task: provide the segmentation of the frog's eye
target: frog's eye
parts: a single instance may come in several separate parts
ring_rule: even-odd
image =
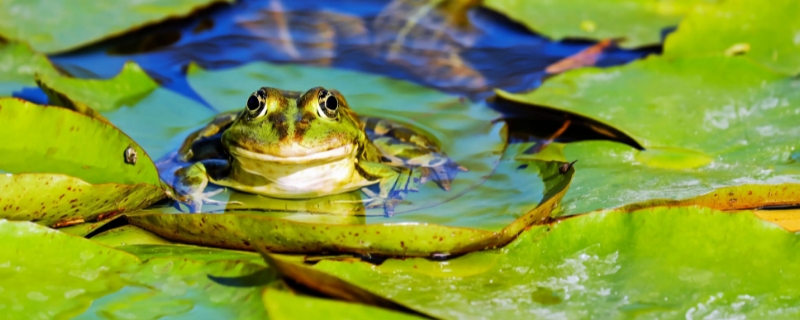
[[[333,94],[328,91],[323,89],[319,92],[318,97],[318,113],[322,116],[329,118],[334,118],[337,116],[338,112],[337,112],[339,104],[337,98]]]
[[[264,93],[261,89],[251,95],[248,100],[246,105],[246,109],[250,119],[254,119],[260,117],[264,115],[266,110],[265,101],[263,97]]]

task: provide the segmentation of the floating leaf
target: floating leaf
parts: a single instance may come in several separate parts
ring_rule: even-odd
[[[558,171],[562,163],[501,161],[496,172],[484,183],[471,191],[484,196],[491,194],[500,194],[504,196],[476,206],[471,209],[480,212],[495,212],[494,216],[476,216],[478,221],[468,220],[476,229],[439,225],[431,223],[408,223],[409,218],[361,217],[361,223],[356,225],[357,220],[347,220],[343,223],[334,223],[324,220],[326,215],[304,215],[296,213],[269,214],[256,212],[242,212],[232,211],[225,214],[196,214],[138,213],[127,216],[131,223],[173,241],[245,250],[266,249],[273,252],[347,252],[401,256],[421,256],[457,254],[499,246],[509,242],[528,225],[545,220],[560,201],[569,186],[574,169],[563,174]],[[441,210],[458,210],[466,215],[458,202],[460,198],[414,214],[421,219],[430,214],[432,221]],[[542,179],[543,186],[532,187],[531,177]],[[519,199],[514,202],[505,203],[497,199]],[[531,199],[541,199],[539,203],[530,203]],[[517,219],[508,222],[510,216]]]
[[[793,232],[800,231],[800,209],[789,209],[785,210],[764,210],[754,211],[755,215],[766,221],[772,222],[782,227],[788,231]]]
[[[85,237],[93,232],[109,223],[117,220],[118,219],[124,219],[122,215],[115,215],[111,217],[99,221],[83,223],[60,228],[58,229],[59,231],[78,236]]]
[[[217,283],[210,277],[239,277],[263,270],[263,265],[234,260],[198,261],[188,258],[178,256],[149,258],[137,268],[120,274],[130,285],[93,302],[91,307],[81,315],[85,317],[96,316],[107,318],[115,318],[135,316],[139,318],[157,318],[171,315],[189,318],[211,318],[215,319],[244,318],[250,319],[265,318],[266,314],[261,299],[261,285],[243,286],[229,286]]]
[[[0,158],[0,169],[10,174],[0,176],[2,217],[25,220],[35,220],[40,223],[50,225],[92,220],[101,215],[108,217],[114,214],[138,209],[165,197],[155,166],[144,151],[133,141],[111,125],[65,109],[40,106],[15,98],[0,98],[0,134],[6,138],[0,148],[0,152],[15,155]],[[135,153],[137,160],[133,164],[125,154]]]
[[[136,245],[147,244],[154,245],[171,244],[171,242],[163,239],[147,231],[132,225],[125,225],[125,226],[114,228],[103,232],[91,237],[92,241],[112,247],[115,247],[138,244]]]
[[[591,0],[576,0],[560,1],[538,0],[529,1],[507,0],[486,0],[482,5],[501,13],[533,30],[556,40],[572,38],[600,40],[612,38],[624,38],[620,43],[621,47],[630,48],[660,44],[662,30],[678,24],[684,16],[697,6],[704,8],[717,1],[711,0],[678,0],[656,1],[618,0],[595,1]]]
[[[93,300],[116,291],[125,286],[126,282],[118,273],[137,266],[140,261],[133,255],[106,247],[80,237],[70,235],[28,222],[14,222],[0,219],[0,240],[4,245],[0,247],[0,276],[3,280],[0,286],[0,305],[4,306],[3,311],[4,317],[20,319],[27,318],[72,318],[88,308]]]
[[[423,259],[388,260],[379,266],[361,262],[321,261],[313,267],[413,308],[441,318],[507,318],[548,317],[583,318],[590,314],[604,318],[622,318],[640,315],[650,318],[701,317],[793,318],[800,315],[796,307],[800,291],[793,283],[800,280],[800,273],[793,272],[800,264],[800,256],[789,254],[800,249],[800,237],[755,218],[751,212],[725,213],[706,208],[669,208],[659,207],[629,213],[615,212],[599,212],[562,220],[557,223],[532,228],[505,248],[476,253],[446,261],[434,262]],[[431,271],[433,264],[450,272]],[[461,270],[486,269],[478,274]]]
[[[180,257],[198,261],[203,261],[208,262],[222,260],[230,260],[245,261],[255,263],[263,263],[262,257],[257,253],[197,246],[177,244],[166,245],[150,244],[137,244],[133,245],[123,245],[116,248],[125,251],[135,255],[144,261],[153,258],[159,258]]]
[[[405,313],[423,316],[430,319],[429,316],[385,298],[374,294],[361,288],[348,283],[328,274],[294,262],[284,261],[277,256],[265,252],[261,252],[262,256],[270,268],[272,268],[281,276],[318,293],[334,298],[345,301],[359,303],[366,305],[404,312]],[[269,301],[268,297],[265,297],[265,301]]]
[[[36,76],[36,83],[48,96],[50,104],[67,108],[107,122],[109,121],[100,113],[109,111],[134,104],[148,95],[159,86],[136,64],[128,61],[117,76],[111,79],[104,80],[88,79],[81,79],[62,76],[41,74]]]
[[[694,10],[679,26],[678,31],[668,37],[665,43],[664,56],[672,58],[705,55],[733,55],[740,54],[780,72],[796,75],[800,73],[800,21],[796,18],[800,9],[800,2],[789,0],[771,1],[769,5],[763,5],[757,2],[745,0],[729,0],[721,3],[710,10]]]
[[[415,317],[406,314],[360,304],[343,302],[332,300],[299,295],[284,291],[267,288],[263,293],[264,304],[270,318],[278,320],[285,319],[318,318],[377,319],[420,319]]]
[[[800,113],[796,112],[800,97],[796,88],[800,81],[771,71],[743,58],[716,56],[710,57],[671,59],[655,57],[621,67],[606,69],[592,68],[572,71],[555,77],[533,92],[521,94],[497,92],[503,98],[522,103],[548,107],[611,123],[641,143],[646,150],[638,151],[630,147],[603,142],[582,142],[565,145],[563,152],[567,161],[580,160],[576,165],[580,173],[565,199],[563,214],[574,214],[602,208],[610,208],[657,199],[682,200],[693,198],[725,187],[758,186],[734,197],[750,196],[755,192],[767,201],[761,203],[733,200],[732,206],[728,202],[700,201],[694,203],[725,209],[757,208],[763,205],[796,204],[800,169],[790,158],[800,132]],[[774,192],[783,188],[790,188],[788,192]]]
[[[187,16],[197,9],[221,2],[232,2],[232,0],[182,0],[176,1],[154,0],[118,3],[94,3],[89,5],[78,0],[70,0],[55,2],[36,0],[8,0],[0,4],[0,34],[3,38],[28,42],[37,51],[48,53],[62,52],[117,35],[133,29],[138,29],[151,24],[171,18]]]
[[[36,85],[34,78],[37,73],[41,74],[56,75],[58,74],[46,56],[34,52],[28,45],[14,42],[6,43],[0,42],[0,96],[10,96],[15,92],[27,87],[32,87]]]

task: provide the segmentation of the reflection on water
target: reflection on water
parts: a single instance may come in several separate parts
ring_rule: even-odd
[[[489,96],[493,87],[515,92],[537,87],[545,75],[544,70],[548,65],[590,46],[588,42],[551,42],[488,10],[472,6],[474,1],[424,1],[420,0],[368,1],[254,1],[244,0],[232,5],[220,5],[204,11],[194,17],[165,24],[79,51],[52,57],[55,62],[78,77],[107,77],[117,73],[124,61],[134,60],[168,87],[192,98],[201,100],[184,81],[184,69],[192,60],[207,69],[224,69],[255,61],[290,62],[366,71],[409,80],[442,90],[477,98]],[[620,64],[644,56],[648,51],[614,50],[602,55],[598,65]]]

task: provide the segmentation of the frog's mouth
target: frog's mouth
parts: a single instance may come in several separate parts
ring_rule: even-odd
[[[284,155],[278,155],[255,152],[236,146],[232,146],[228,151],[235,157],[240,157],[258,161],[279,163],[288,164],[300,164],[318,162],[329,162],[339,160],[354,155],[355,145],[348,144],[343,146],[329,150],[300,155],[293,155],[291,151]]]

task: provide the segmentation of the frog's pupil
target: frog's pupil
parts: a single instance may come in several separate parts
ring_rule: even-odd
[[[336,110],[338,106],[338,102],[336,98],[332,96],[331,96],[327,98],[325,103],[325,107],[330,110]]]
[[[259,108],[260,104],[258,98],[254,95],[253,95],[248,99],[247,104],[247,108],[252,111],[253,111]]]

